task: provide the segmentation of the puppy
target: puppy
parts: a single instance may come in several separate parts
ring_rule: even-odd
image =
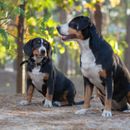
[[[75,113],[78,114],[85,114],[90,106],[90,98],[92,94],[94,85],[97,88],[99,97],[101,101],[104,106],[104,110],[103,111],[102,116],[107,117],[111,117],[112,115],[111,109],[112,110],[122,110],[126,108],[128,102],[129,104],[130,102],[130,74],[124,63],[121,60],[113,51],[110,45],[101,37],[97,34],[96,29],[94,25],[88,17],[82,16],[78,16],[67,23],[57,27],[58,33],[62,36],[62,40],[66,41],[71,40],[78,41],[81,52],[80,57],[81,66],[81,71],[83,75],[84,83],[85,90],[84,99],[85,100],[83,109],[80,110]]]
[[[27,105],[31,103],[31,100],[33,95],[34,89],[38,90],[39,92],[43,94],[45,98],[44,105],[46,107],[51,107],[54,105],[60,106],[64,105],[68,105],[70,106],[74,104],[75,104],[74,99],[76,92],[74,84],[62,73],[54,66],[51,57],[51,47],[49,42],[44,39],[40,38],[34,38],[26,43],[23,48],[26,55],[30,57],[29,58],[26,62],[27,62],[27,99],[23,101],[20,102],[21,105]]]

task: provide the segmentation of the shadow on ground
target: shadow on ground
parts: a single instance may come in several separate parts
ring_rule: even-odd
[[[111,118],[105,118],[101,117],[101,111],[103,107],[100,102],[98,98],[94,98],[91,103],[91,107],[89,111],[88,111],[86,115],[75,115],[74,112],[82,107],[82,106],[65,107],[57,108],[44,108],[41,103],[43,99],[43,97],[37,93],[33,98],[32,104],[28,106],[20,106],[19,103],[25,97],[22,95],[16,95],[15,92],[15,74],[10,74],[6,72],[7,73],[2,73],[2,76],[0,73],[0,80],[1,84],[0,89],[0,130],[25,130],[23,129],[30,130],[130,130],[130,113],[117,112],[113,112],[113,117]],[[72,79],[74,82],[76,86],[77,91],[77,95],[76,100],[80,100],[83,98],[81,98],[83,94],[83,85],[82,78],[80,77],[73,77]],[[8,78],[7,77],[12,79],[5,79],[6,83],[3,82],[4,78]],[[4,74],[6,76],[3,78]],[[11,77],[8,75],[12,75]]]

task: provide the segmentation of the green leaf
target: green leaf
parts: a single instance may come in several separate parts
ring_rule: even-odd
[[[2,10],[6,8],[8,6],[2,2],[0,2],[0,10]]]
[[[8,36],[7,32],[3,29],[0,28],[0,35],[4,38],[4,42],[7,44],[5,44],[6,48],[9,48],[8,40]]]
[[[14,15],[24,15],[24,10],[19,7],[15,7],[12,12]]]
[[[47,22],[51,16],[51,13],[46,13],[48,14],[45,14],[43,18],[44,22]]]
[[[27,21],[28,24],[32,26],[36,26],[37,23],[35,18],[34,17],[30,17]]]
[[[65,48],[63,47],[61,47],[59,51],[62,55],[65,51]]]

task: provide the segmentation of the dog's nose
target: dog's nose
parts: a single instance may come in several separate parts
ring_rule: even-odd
[[[41,50],[41,54],[45,54],[45,50]]]
[[[61,27],[59,26],[56,27],[56,28],[58,31],[59,32]]]

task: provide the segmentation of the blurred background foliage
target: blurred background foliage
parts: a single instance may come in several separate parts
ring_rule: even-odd
[[[100,11],[102,17],[101,18],[102,22],[101,23],[101,30],[99,33],[103,35],[103,36],[110,44],[116,53],[123,59],[125,59],[125,50],[128,46],[126,39],[126,28],[127,30],[126,23],[127,16],[130,12],[129,6],[130,7],[130,0],[123,1],[119,0],[4,0],[0,0],[0,66],[3,67],[10,61],[15,63],[15,60],[18,52],[16,51],[18,46],[17,39],[18,39],[17,35],[18,31],[17,29],[18,23],[18,16],[21,15],[24,17],[24,39],[23,43],[25,43],[32,38],[39,37],[45,38],[47,40],[51,43],[53,50],[53,59],[55,63],[59,68],[63,70],[64,73],[71,74],[76,74],[80,73],[79,64],[79,48],[77,43],[71,42],[62,42],[58,35],[56,30],[56,26],[69,20],[74,17],[78,15],[83,15],[91,17],[92,21],[96,23],[96,11]],[[18,6],[25,3],[25,10],[23,10]]]

